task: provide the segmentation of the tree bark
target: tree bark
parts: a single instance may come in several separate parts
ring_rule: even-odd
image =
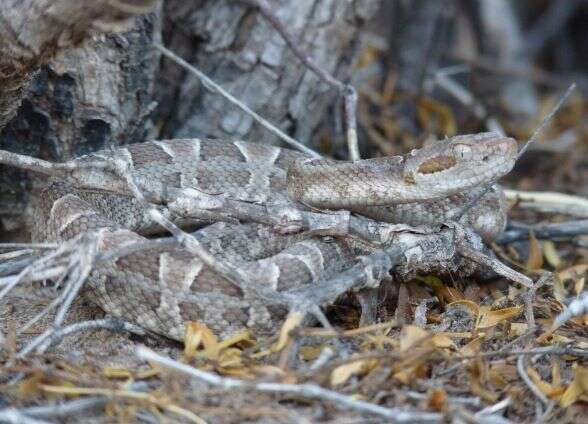
[[[170,0],[165,3],[164,41],[169,48],[202,70],[214,80],[257,112],[303,143],[309,145],[318,128],[325,123],[327,111],[335,102],[337,94],[302,65],[272,26],[254,9],[234,0],[205,0],[193,2]],[[342,80],[348,79],[358,52],[361,25],[377,12],[381,0],[273,0],[271,4],[275,13],[287,28],[299,41],[302,48],[323,68]],[[162,129],[162,137],[231,137],[276,144],[276,138],[218,95],[209,92],[194,78],[176,65],[164,59],[158,85],[157,95],[160,105],[156,113]]]
[[[144,140],[149,129],[154,75],[158,64],[159,55],[150,48],[154,38],[160,37],[160,11],[134,21],[135,14],[152,10],[156,4],[155,0],[128,0],[116,2],[88,0],[8,0],[0,4],[0,148],[50,160],[59,161],[123,142],[136,142]],[[25,174],[17,170],[0,167],[0,215],[7,230],[19,224],[19,220],[12,222],[10,217],[20,218],[24,206],[26,188],[29,181]],[[117,35],[104,35],[99,32],[131,29]]]

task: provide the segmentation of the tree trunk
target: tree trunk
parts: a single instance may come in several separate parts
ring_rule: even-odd
[[[153,107],[152,93],[154,77],[160,57],[150,47],[154,39],[160,36],[160,11],[133,21],[134,13],[124,13],[104,1],[50,0],[12,0],[0,5],[0,136],[0,148],[55,161],[60,161],[113,145],[144,140],[150,128],[150,113]],[[20,226],[26,190],[29,181],[25,173],[0,166],[0,215],[7,230]],[[151,0],[125,0],[138,13],[150,10],[155,3]],[[99,34],[97,30],[110,32],[131,27],[130,31],[114,35]]]

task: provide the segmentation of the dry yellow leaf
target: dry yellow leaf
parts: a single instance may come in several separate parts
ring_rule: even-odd
[[[579,295],[582,293],[583,293],[585,285],[585,277],[581,277],[574,282],[574,289],[575,295]]]
[[[512,323],[511,322],[510,327],[509,335],[513,337],[518,337],[524,334],[528,331],[528,324],[526,323]]]
[[[580,279],[583,278],[588,270],[588,264],[578,264],[580,265],[575,265],[555,273],[555,278],[553,291],[555,299],[561,302],[565,300],[569,296],[565,287],[565,282],[570,280],[576,282]]]
[[[536,386],[545,396],[550,397],[554,391],[553,386],[549,383],[543,380],[539,374],[535,369],[530,366],[528,366],[526,370],[530,378]]]
[[[487,402],[491,403],[495,403],[498,399],[499,395],[490,390],[486,389],[478,379],[472,379],[470,386],[472,393],[478,396]]]
[[[541,244],[536,238],[533,231],[530,231],[529,238],[529,255],[526,264],[526,268],[529,270],[538,270],[542,268],[543,264],[543,256],[542,251]]]
[[[456,349],[456,347],[454,343],[451,338],[447,335],[443,334],[436,334],[431,338],[431,342],[435,347],[440,348],[447,348]]]
[[[186,333],[184,339],[184,358],[189,359],[195,357],[200,346],[209,351],[214,350],[218,353],[217,344],[218,346],[218,339],[206,325],[198,322],[191,322],[191,321],[186,324]]]
[[[107,378],[128,379],[132,378],[132,374],[129,369],[118,367],[107,367],[102,370],[102,374]]]
[[[420,361],[416,364],[408,367],[404,366],[403,368],[398,370],[394,373],[393,377],[400,382],[407,385],[412,383],[416,379],[420,378],[424,378],[427,376],[428,366],[424,362]]]
[[[242,359],[242,350],[235,348],[228,348],[221,351],[221,352],[218,356],[218,362],[220,367],[225,368],[234,368],[243,366]]]
[[[281,328],[279,338],[276,344],[272,347],[272,351],[277,352],[281,351],[286,345],[289,339],[289,334],[294,328],[298,327],[304,318],[304,314],[299,312],[290,312]]]
[[[373,350],[371,349],[380,350],[384,350],[388,346],[394,348],[398,347],[398,340],[392,337],[381,334],[367,334],[364,336],[364,340],[361,344],[362,350]]]
[[[245,330],[221,341],[218,345],[218,349],[224,349],[238,344],[241,345],[246,345],[247,347],[251,347],[255,345],[255,341],[251,334],[248,330]]]
[[[556,274],[557,277],[563,280],[574,279],[588,272],[588,264],[578,264],[567,268],[561,271]]]
[[[245,379],[254,379],[256,376],[254,372],[250,369],[245,367],[229,367],[225,368],[220,366],[217,370],[221,375]]]
[[[555,269],[557,269],[561,266],[563,262],[557,250],[554,242],[550,240],[544,240],[543,243],[543,254],[549,265]]]
[[[577,366],[575,369],[575,374],[574,379],[570,385],[565,391],[560,400],[561,407],[567,407],[578,400],[581,396],[588,395],[588,368]]]
[[[464,299],[464,296],[462,292],[456,288],[446,286],[441,279],[435,276],[426,276],[424,277],[418,277],[417,279],[423,282],[434,290],[435,294],[441,303],[446,303],[444,304],[455,302]]]
[[[301,359],[308,361],[310,361],[316,359],[320,354],[325,347],[325,346],[326,345],[322,344],[321,345],[313,346],[303,346],[299,349],[298,353]]]
[[[436,125],[436,129],[446,136],[450,137],[456,134],[457,130],[456,122],[452,110],[447,106],[431,98],[424,98],[417,104],[417,115],[422,126],[426,128],[431,128],[431,119],[436,118],[439,125]]]
[[[413,325],[410,325],[403,327],[400,337],[400,351],[404,352],[428,337],[428,332],[421,328]]]
[[[353,375],[359,375],[365,373],[367,370],[366,361],[362,360],[351,362],[340,366],[336,368],[331,372],[330,381],[331,386],[335,386],[343,384]]]
[[[440,388],[436,388],[431,390],[429,394],[428,403],[429,408],[435,411],[444,412],[447,408],[447,395],[446,391]]]
[[[503,389],[509,384],[513,381],[518,378],[516,367],[513,365],[508,364],[504,362],[500,362],[492,365],[489,370],[488,374],[488,378],[492,385],[498,388]]]
[[[476,328],[481,329],[492,327],[502,322],[517,316],[518,316],[524,308],[521,306],[516,306],[502,309],[494,310],[484,310],[483,312],[481,307],[481,314],[479,318],[477,323]]]
[[[276,381],[278,380],[282,380],[286,377],[286,373],[283,369],[273,365],[259,365],[252,368],[257,375],[259,377]]]
[[[555,386],[559,386],[562,382],[561,378],[561,374],[560,363],[556,356],[552,359],[552,384]]]
[[[472,340],[468,343],[459,349],[459,352],[460,356],[468,356],[475,355],[479,353],[484,339],[481,337],[479,337]]]

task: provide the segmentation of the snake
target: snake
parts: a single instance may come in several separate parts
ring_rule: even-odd
[[[65,242],[88,232],[95,234],[98,252],[107,252],[157,236],[161,229],[119,175],[105,167],[97,169],[90,165],[112,157],[124,158],[137,187],[151,204],[180,227],[185,228],[217,259],[229,262],[253,277],[256,285],[277,292],[317,284],[341,273],[357,259],[357,251],[348,244],[335,238],[297,231],[281,232],[266,223],[231,219],[217,220],[223,213],[222,207],[209,217],[210,205],[203,211],[194,206],[191,214],[180,214],[172,207],[179,198],[202,196],[240,203],[244,207],[288,207],[296,211],[344,211],[378,221],[416,226],[434,226],[454,219],[470,203],[479,198],[460,218],[460,222],[472,228],[485,239],[492,239],[503,231],[506,223],[506,201],[496,181],[511,170],[517,158],[517,141],[511,138],[491,132],[457,136],[437,141],[401,156],[374,158],[351,162],[309,157],[302,153],[284,148],[250,142],[200,139],[179,139],[144,142],[98,152],[77,158],[59,175],[40,180],[31,194],[28,219],[33,241]],[[224,338],[246,329],[258,334],[274,334],[288,312],[287,308],[252,295],[216,273],[179,244],[155,244],[148,249],[136,251],[102,262],[92,270],[84,290],[85,296],[108,313],[175,340],[184,340],[187,322],[200,322]]]

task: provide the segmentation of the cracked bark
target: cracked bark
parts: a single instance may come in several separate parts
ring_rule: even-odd
[[[168,47],[199,68],[239,99],[303,143],[317,146],[313,136],[325,120],[327,110],[335,104],[337,93],[318,81],[317,77],[303,66],[276,31],[253,9],[237,1],[199,1],[189,4],[179,0],[170,0],[165,3],[164,41]],[[375,14],[381,2],[377,0],[338,1],[334,0],[276,0],[271,3],[276,14],[315,61],[339,79],[347,80],[358,52],[359,30],[364,22]],[[245,139],[267,143],[276,143],[276,139],[223,99],[203,89],[200,83],[173,64],[164,59],[161,77],[158,81],[158,98],[160,105],[157,114],[164,138],[200,136]]]
[[[55,161],[59,161],[112,145],[143,140],[149,128],[149,113],[151,109],[154,74],[159,56],[148,47],[160,33],[160,15],[158,11],[135,21],[134,16],[153,9],[156,0],[125,0],[121,2],[61,0],[7,0],[0,3],[0,148]],[[25,201],[25,193],[29,180],[24,172],[0,167],[0,214],[6,230],[18,226]],[[114,31],[127,31],[116,35],[101,34]]]

